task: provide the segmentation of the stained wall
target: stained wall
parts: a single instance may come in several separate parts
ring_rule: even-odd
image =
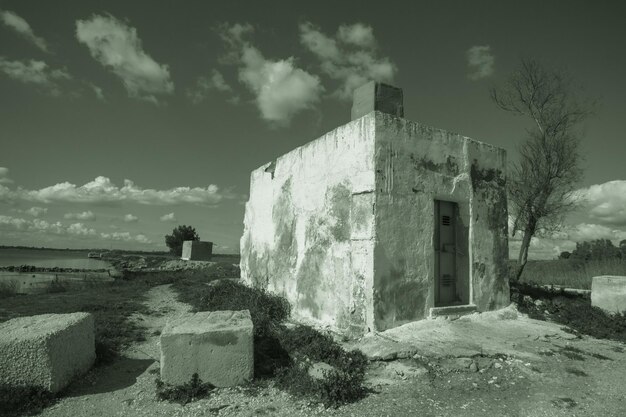
[[[252,172],[250,197],[246,205],[243,235],[241,239],[241,271],[243,280],[251,285],[285,296],[291,303],[296,316],[349,332],[362,333],[373,326],[372,295],[374,234],[374,144],[375,118],[373,113],[338,128],[315,140],[284,155]]]
[[[355,334],[395,327],[407,322],[426,318],[435,301],[434,202],[440,200],[457,202],[459,209],[457,236],[457,275],[469,277],[459,289],[463,297],[483,311],[504,307],[510,302],[505,260],[508,256],[505,174],[505,150],[462,136],[426,126],[375,110],[251,172],[250,198],[246,205],[243,235],[241,239],[241,271],[243,280],[249,284],[284,296],[291,302],[295,316]]]
[[[504,150],[460,135],[433,128],[376,111],[376,144],[375,157],[376,179],[376,241],[374,261],[374,312],[376,330],[382,330],[427,317],[430,309],[435,306],[435,259],[434,242],[435,200],[457,202],[459,209],[457,224],[457,277],[469,277],[459,289],[463,299],[467,299],[481,311],[508,306],[509,294],[506,270],[507,222],[505,175],[506,154]]]

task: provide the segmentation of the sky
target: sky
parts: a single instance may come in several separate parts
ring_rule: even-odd
[[[537,59],[547,67],[566,71],[585,95],[597,102],[594,114],[582,125],[581,142],[585,175],[579,186],[580,208],[568,217],[560,233],[532,240],[530,259],[553,258],[563,250],[573,250],[576,241],[605,238],[617,243],[626,237],[626,139],[622,123],[626,110],[626,25],[622,24],[626,6],[616,1],[475,1],[355,2],[123,1],[0,1],[0,245],[165,250],[164,236],[180,223],[194,226],[202,239],[215,242],[215,252],[237,253],[251,170],[350,121],[351,89],[373,78],[403,88],[406,119],[458,133],[505,148],[513,161],[528,122],[498,109],[489,99],[489,87],[502,84],[524,57]],[[518,236],[509,241],[512,256],[519,248]]]

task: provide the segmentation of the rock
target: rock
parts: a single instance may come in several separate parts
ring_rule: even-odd
[[[394,376],[401,379],[414,378],[425,374],[428,372],[427,369],[422,366],[415,364],[411,364],[401,361],[393,361],[385,364],[385,373],[390,376]]]
[[[488,357],[476,357],[475,359],[474,357],[475,363],[476,363],[479,370],[486,370],[490,368],[493,364],[494,360]]]
[[[504,366],[499,362],[495,362],[493,366],[495,367],[493,368],[500,369]]]
[[[68,385],[72,379],[90,369],[95,359],[94,319],[90,313],[74,313],[70,314],[48,314],[17,318],[0,324],[0,385],[5,384],[11,386],[36,386],[52,392],[58,392]]]
[[[468,371],[473,361],[471,358],[463,357],[454,358],[441,361],[441,366],[449,371]]]
[[[539,308],[541,308],[545,304],[542,300],[538,299],[534,301],[534,305]]]
[[[324,379],[326,373],[330,373],[337,370],[336,368],[324,362],[313,363],[309,368],[308,371],[309,376],[316,380],[320,380]]]
[[[470,358],[462,357],[460,358],[456,358],[454,362],[456,366],[460,369],[468,369],[474,361]]]
[[[476,363],[476,362],[473,361],[470,366],[469,369],[472,372],[476,372],[478,371],[478,367]]]
[[[417,353],[417,349],[406,343],[392,341],[388,339],[372,335],[365,336],[358,343],[353,345],[347,344],[347,348],[355,348],[363,352],[370,361],[389,361],[402,358],[409,358]]]

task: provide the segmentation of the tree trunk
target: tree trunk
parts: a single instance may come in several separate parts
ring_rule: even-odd
[[[530,243],[535,231],[535,227],[532,225],[529,225],[525,228],[518,258],[518,262],[517,269],[515,275],[515,281],[519,282],[521,276],[527,262],[528,255],[528,251]]]

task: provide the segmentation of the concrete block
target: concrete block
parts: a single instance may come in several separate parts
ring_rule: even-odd
[[[184,260],[193,260],[210,261],[212,256],[212,249],[213,243],[206,241],[184,241],[181,259]]]
[[[355,120],[373,111],[378,111],[400,117],[404,117],[403,98],[403,93],[401,89],[393,86],[378,82],[371,81],[353,90],[353,103],[351,111],[351,120]]]
[[[619,313],[626,313],[626,276],[597,276],[592,278],[591,300],[591,304],[608,312]]]
[[[253,324],[248,310],[240,311],[222,311],[191,313],[180,316],[167,323],[160,336],[161,354],[161,379],[168,384],[179,385],[189,382],[193,374],[197,373],[202,381],[218,387],[225,387],[239,385],[250,381],[253,377]]]
[[[0,325],[0,384],[15,386],[37,386],[53,392],[58,392],[68,385],[73,378],[87,371],[93,365],[95,358],[94,318],[90,313],[73,313],[71,314],[46,314],[12,319]]]

